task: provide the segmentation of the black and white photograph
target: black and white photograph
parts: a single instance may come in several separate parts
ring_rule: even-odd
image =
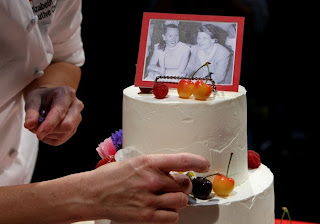
[[[217,18],[200,18],[203,20],[198,20],[191,15],[188,20],[184,19],[179,19],[179,15],[175,15],[177,19],[167,18],[169,19],[150,19],[147,24],[146,41],[140,45],[140,50],[142,59],[138,60],[137,77],[138,81],[142,73],[141,81],[145,84],[149,82],[153,83],[160,75],[160,80],[173,85],[178,83],[180,78],[201,78],[213,80],[216,85],[225,90],[231,86],[236,86],[240,75],[236,71],[235,60],[237,51],[237,40],[243,38],[237,34],[242,25],[237,20],[221,21],[217,21]],[[238,43],[241,46],[241,39]],[[208,63],[208,66],[202,66]],[[142,72],[138,69],[142,68]],[[145,39],[141,38],[142,42]],[[150,18],[155,14],[153,13]],[[214,19],[214,21],[209,20]]]

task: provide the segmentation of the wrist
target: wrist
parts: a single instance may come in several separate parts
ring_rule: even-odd
[[[85,188],[83,188],[83,180],[87,173],[79,173],[70,175],[50,181],[41,182],[39,183],[44,185],[41,195],[46,195],[43,200],[46,201],[42,204],[48,203],[44,210],[47,210],[47,215],[43,215],[43,223],[71,223],[86,220],[92,220],[96,219],[92,213],[94,212],[92,202],[86,197],[87,193]]]
[[[73,174],[64,177],[53,180],[48,186],[49,189],[46,190],[49,198],[47,199],[49,204],[48,208],[51,208],[50,214],[55,214],[51,217],[57,220],[49,220],[53,223],[75,222],[83,220],[90,220],[90,212],[88,204],[84,198],[83,190],[81,188],[81,178],[82,174]]]
[[[62,177],[66,179],[65,180],[61,187],[67,188],[65,194],[62,194],[62,201],[61,205],[60,210],[67,214],[64,218],[70,222],[75,222],[85,220],[92,220],[99,219],[95,213],[97,210],[95,201],[91,195],[90,190],[92,188],[92,184],[89,180],[88,175],[90,171],[81,173],[69,175],[70,176]]]

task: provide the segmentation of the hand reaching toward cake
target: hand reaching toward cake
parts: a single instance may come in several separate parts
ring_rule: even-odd
[[[187,153],[179,154],[147,155],[135,157],[125,161],[109,163],[96,169],[90,173],[90,177],[85,180],[86,195],[92,203],[92,212],[96,213],[100,219],[107,218],[118,222],[131,223],[176,223],[178,219],[178,211],[186,206],[188,202],[188,194],[191,193],[192,185],[188,177],[182,174],[171,175],[170,171],[182,171],[194,170],[198,172],[207,172],[209,169],[209,162],[201,156]]]
[[[178,210],[186,206],[188,202],[187,194],[191,193],[191,183],[187,176],[182,174],[171,175],[171,170],[180,171],[194,170],[198,172],[207,172],[209,168],[209,162],[201,156],[187,153],[179,154],[147,155],[132,158],[125,161],[109,163],[91,171],[69,175],[64,177],[42,182],[0,188],[0,211],[7,211],[0,214],[0,223],[23,223],[27,224],[42,223],[69,223],[86,220],[109,219],[123,223],[133,223],[172,224],[178,221]],[[6,209],[10,207],[15,209]]]

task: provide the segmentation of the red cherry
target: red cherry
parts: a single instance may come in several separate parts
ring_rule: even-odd
[[[197,82],[196,80],[194,87],[193,94],[195,98],[195,99],[200,100],[205,100],[212,94],[213,90],[213,86],[205,83],[204,84],[203,80],[198,80]]]
[[[168,93],[169,89],[167,85],[163,83],[156,82],[153,87],[153,93],[157,99],[161,99],[165,98]]]
[[[179,85],[178,83],[177,89],[179,97],[187,99],[188,98],[192,95],[194,88],[194,83],[189,79],[182,79],[181,81],[180,79]]]

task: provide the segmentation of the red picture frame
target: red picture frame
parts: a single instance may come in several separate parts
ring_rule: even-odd
[[[185,24],[184,36],[184,40],[189,46],[196,45],[195,38],[195,31],[187,27],[191,27],[196,25],[211,24],[216,27],[217,27],[226,33],[225,38],[224,40],[231,39],[226,36],[228,34],[227,27],[234,27],[234,35],[232,39],[233,43],[232,56],[228,69],[231,75],[230,76],[229,82],[216,84],[216,89],[226,91],[238,91],[240,76],[241,62],[243,38],[244,24],[244,17],[221,16],[209,15],[178,14],[177,14],[145,12],[143,15],[139,48],[134,85],[138,87],[152,87],[154,84],[154,80],[146,79],[148,61],[151,57],[153,45],[159,40],[152,37],[151,33],[158,33],[158,37],[160,32],[154,24],[173,22],[171,23]],[[178,84],[177,80],[176,82],[168,82],[167,84],[169,88],[176,88]],[[191,35],[194,38],[190,38]],[[227,42],[221,44],[227,44]]]

